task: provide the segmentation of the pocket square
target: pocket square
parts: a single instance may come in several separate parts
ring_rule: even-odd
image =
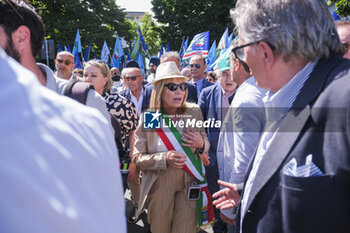
[[[284,167],[283,170],[283,174],[286,175],[296,177],[308,177],[323,176],[324,174],[312,161],[313,155],[311,154],[306,157],[306,161],[304,165],[302,165],[298,166],[295,158],[291,159]]]

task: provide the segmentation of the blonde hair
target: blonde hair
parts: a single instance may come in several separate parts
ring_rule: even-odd
[[[172,79],[165,79],[159,81],[154,84],[154,87],[152,91],[150,102],[150,110],[152,111],[161,110],[162,106],[162,101],[161,97],[166,83],[170,83],[170,80]],[[186,100],[188,95],[188,91],[186,88],[185,93],[185,94],[178,113],[181,114],[185,112],[187,107],[187,103]],[[184,79],[180,78],[174,78],[182,83],[185,83]]]
[[[107,78],[107,81],[104,86],[103,94],[111,90],[112,86],[112,82],[110,70],[108,66],[105,62],[98,60],[90,60],[84,64],[86,65],[84,66],[90,65],[95,67],[99,69],[104,77]]]

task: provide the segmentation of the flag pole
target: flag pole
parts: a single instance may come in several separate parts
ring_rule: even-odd
[[[81,52],[82,62],[82,67],[84,70],[84,63],[83,52]]]
[[[108,54],[113,64],[113,67],[115,67],[115,65],[111,56],[110,53]],[[107,63],[107,65],[108,65],[108,64]]]

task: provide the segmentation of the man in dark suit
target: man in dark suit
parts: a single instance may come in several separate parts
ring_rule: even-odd
[[[244,187],[241,198],[238,192],[240,185],[218,182],[227,188],[213,195],[214,197],[223,196],[215,203],[219,209],[235,206],[240,201],[237,220],[238,228],[237,232],[278,233],[329,232],[349,232],[348,222],[350,218],[350,114],[350,61],[341,57],[346,49],[340,42],[333,20],[324,1],[313,0],[301,1],[288,0],[284,1],[277,0],[265,1],[254,0],[250,1],[239,1],[232,15],[240,36],[240,46],[233,49],[235,57],[247,63],[255,77],[259,86],[271,90],[263,100],[267,109],[267,126],[261,137],[259,145],[247,171]]]
[[[214,84],[210,82],[205,79],[206,63],[204,58],[200,55],[194,55],[190,60],[190,67],[192,79],[192,82],[196,85],[197,89],[197,97],[199,97],[202,90],[207,87],[212,85]]]
[[[223,121],[229,109],[229,99],[235,92],[237,85],[233,80],[230,71],[230,64],[229,55],[220,61],[218,66],[219,68],[219,78],[215,85],[204,88],[201,93],[199,98],[198,105],[200,106],[204,120],[212,119],[216,121]],[[205,166],[206,174],[208,182],[208,187],[211,194],[218,192],[220,188],[217,182],[219,178],[219,174],[216,153],[220,131],[220,127],[214,127],[216,126],[205,129],[210,143],[209,155],[211,163]],[[219,221],[214,222],[213,229],[214,233],[223,232],[227,225],[219,218],[220,214],[218,210],[214,209],[215,218]]]
[[[172,51],[164,53],[161,57],[160,62],[161,63],[167,62],[171,62],[171,61],[176,63],[179,69],[180,69],[180,57],[177,52]],[[197,90],[196,86],[192,83],[188,82],[188,91],[187,102],[197,103],[198,101],[197,94]],[[144,97],[143,99],[144,107],[147,108],[149,107],[151,95],[153,89],[153,85],[150,83],[146,85],[145,86]]]

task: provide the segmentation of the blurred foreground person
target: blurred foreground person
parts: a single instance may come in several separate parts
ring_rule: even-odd
[[[48,89],[41,86],[33,73],[24,68],[6,55],[0,47],[0,78],[2,82],[0,89],[0,104],[2,111],[2,119],[0,123],[0,146],[1,150],[0,169],[0,181],[2,188],[0,195],[0,232],[15,233],[29,232],[44,233],[69,233],[126,232],[125,207],[119,168],[114,165],[118,162],[116,155],[117,151],[109,126],[107,119],[96,110],[82,105],[66,97],[60,96]],[[0,43],[4,42],[4,34],[0,34]]]
[[[311,232],[326,233],[333,232],[342,233],[349,232],[350,181],[350,94],[350,61],[342,57],[346,50],[339,39],[334,21],[325,2],[321,0],[306,0],[302,1],[286,0],[273,0],[267,1],[253,0],[247,1],[239,0],[232,14],[239,36],[239,46],[233,49],[236,58],[247,63],[259,87],[269,90],[263,100],[267,113],[265,129],[261,136],[256,151],[248,168],[241,199],[238,192],[240,185],[219,184],[231,187],[214,194],[215,197],[223,195],[216,203],[218,208],[232,207],[240,201],[237,220],[239,228],[237,232],[276,233],[296,233]]]

